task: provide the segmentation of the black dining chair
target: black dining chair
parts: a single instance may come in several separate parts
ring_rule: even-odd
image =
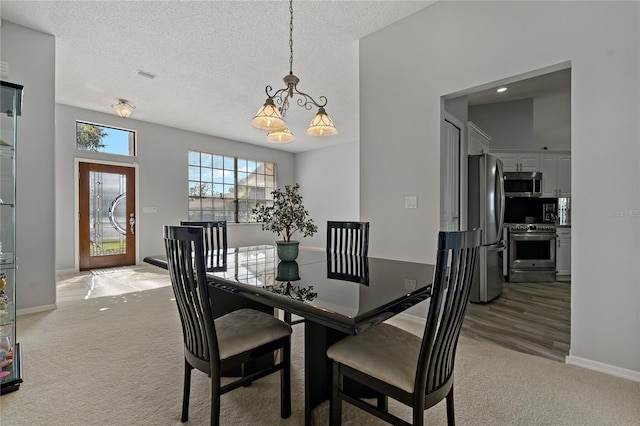
[[[366,263],[366,259],[360,259],[361,256],[367,257],[368,251],[369,222],[361,222],[327,221],[327,228],[326,250],[327,258],[327,273],[330,278],[344,279],[348,276],[342,273],[346,262],[353,261],[353,267],[359,267]],[[284,321],[291,325],[302,323],[305,321],[299,318],[293,320],[291,312],[284,311]],[[368,277],[364,277],[352,275],[350,281],[365,280],[368,282]],[[334,255],[343,255],[344,258],[342,262]],[[341,270],[331,269],[338,266]],[[367,264],[367,274],[368,272],[368,262]],[[341,274],[339,278],[337,274]]]
[[[478,250],[481,240],[481,229],[461,232],[440,232],[438,237],[437,260],[425,328],[422,336],[418,336],[384,322],[356,336],[350,336],[332,345],[326,355],[333,360],[333,379],[330,409],[330,425],[341,425],[342,401],[346,401],[394,425],[424,425],[424,411],[446,398],[448,425],[454,425],[454,363],[457,343],[469,298],[471,283]],[[412,423],[408,423],[388,411],[387,396],[413,408]],[[360,383],[377,395],[377,407],[345,388],[345,383],[353,387],[353,382]]]
[[[327,253],[339,253],[353,255],[368,256],[369,230],[369,222],[356,222],[334,221],[327,221],[327,228],[326,249]]]
[[[204,238],[205,262],[209,271],[226,270],[227,262],[227,221],[181,221],[179,225],[186,226],[198,226],[203,227],[205,231]]]
[[[220,421],[220,397],[224,394],[275,372],[281,371],[281,418],[288,418],[291,413],[291,326],[267,313],[245,308],[234,311],[214,319],[211,308],[218,303],[208,288],[204,256],[204,231],[203,227],[181,226],[164,226],[164,237],[168,268],[182,326],[183,334],[185,363],[183,401],[181,421],[185,423],[188,419],[191,373],[194,368],[208,375],[211,379],[211,425],[218,425]],[[221,384],[221,372],[239,366],[243,376],[224,385]],[[271,353],[275,357],[276,351],[281,351],[281,361],[265,365],[252,362]]]
[[[327,277],[331,279],[354,282],[369,286],[369,258],[366,256],[354,255],[338,253],[327,253]]]

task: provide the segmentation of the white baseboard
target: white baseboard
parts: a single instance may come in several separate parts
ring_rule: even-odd
[[[64,269],[62,270],[56,270],[56,275],[60,275],[65,274],[76,273],[80,271],[77,269]]]
[[[57,309],[57,305],[56,304],[53,304],[49,305],[44,305],[31,308],[20,309],[16,311],[16,315],[18,316],[36,313],[53,310]]]
[[[579,357],[569,355],[565,358],[565,362],[568,364],[577,366],[619,377],[637,382],[640,382],[640,372],[611,365]]]

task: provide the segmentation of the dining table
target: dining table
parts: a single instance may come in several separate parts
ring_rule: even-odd
[[[211,298],[217,298],[211,310],[216,318],[234,310],[247,307],[273,313],[275,308],[304,319],[305,425],[310,425],[313,408],[330,398],[332,386],[332,364],[326,353],[328,347],[347,336],[361,333],[417,304],[429,300],[435,265],[390,259],[329,253],[322,249],[301,247],[296,261],[279,261],[275,244],[229,248],[207,254],[207,277]],[[146,256],[144,262],[167,269],[166,255]]]

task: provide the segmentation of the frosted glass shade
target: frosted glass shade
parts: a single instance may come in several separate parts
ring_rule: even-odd
[[[333,122],[324,109],[325,108],[319,108],[318,112],[311,122],[309,127],[307,130],[307,134],[311,136],[331,136],[339,134],[335,127]]]
[[[278,131],[286,129],[286,125],[278,109],[275,105],[272,99],[269,98],[261,108],[257,112],[250,124],[255,128],[268,131]]]
[[[294,135],[293,135],[288,128],[283,129],[285,130],[275,131],[268,133],[266,138],[268,142],[281,144],[292,143],[295,139]]]
[[[127,102],[126,100],[120,99],[118,104],[112,106],[117,114],[118,115],[123,118],[129,118],[132,114],[134,107]]]

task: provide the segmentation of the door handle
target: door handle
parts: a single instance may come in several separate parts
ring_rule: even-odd
[[[135,221],[136,223],[135,218],[133,213],[131,213],[130,216],[129,220],[130,230],[132,235],[135,235],[134,229]]]
[[[499,190],[500,209],[498,225],[499,225],[498,230],[499,235],[502,235],[504,225],[505,201],[504,178],[504,172],[503,167],[500,162],[497,166],[496,176],[497,182],[496,186]]]

